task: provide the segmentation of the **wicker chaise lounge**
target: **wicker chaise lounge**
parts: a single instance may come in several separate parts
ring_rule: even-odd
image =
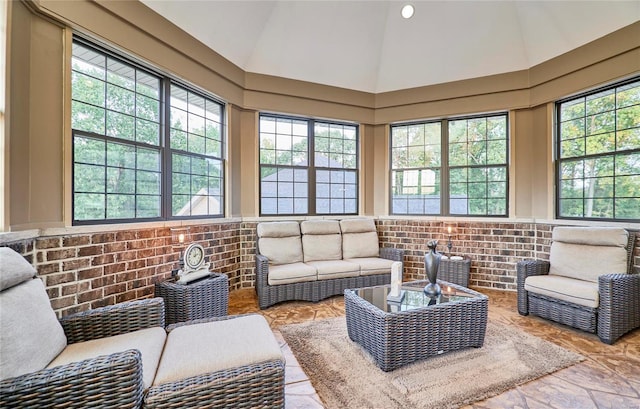
[[[356,218],[338,221],[334,220],[311,220],[300,223],[293,221],[259,223],[257,230],[258,241],[256,247],[256,289],[260,308],[264,308],[282,301],[301,300],[316,302],[334,295],[340,295],[348,288],[358,288],[376,285],[389,284],[391,266],[394,261],[404,262],[404,250],[392,248],[380,248],[374,219]]]
[[[258,315],[233,316],[199,320],[173,325],[165,330],[163,298],[129,302],[92,310],[57,320],[41,280],[37,278],[35,269],[20,255],[7,248],[0,248],[0,407],[5,408],[235,408],[284,408],[284,360],[279,346],[265,319]]]
[[[626,333],[640,326],[640,275],[632,271],[632,260],[635,235],[621,228],[555,227],[549,260],[528,260],[517,263],[518,312],[522,315],[532,314],[586,331],[597,334],[602,342],[611,344]]]

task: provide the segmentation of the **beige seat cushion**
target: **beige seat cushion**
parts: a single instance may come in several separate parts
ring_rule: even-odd
[[[296,282],[313,281],[317,280],[317,270],[312,266],[300,262],[296,263],[279,265],[269,265],[268,282],[269,285],[287,284]]]
[[[63,330],[52,308],[43,283],[39,278],[27,279],[27,281],[0,292],[0,379],[6,379],[44,369],[66,346],[67,340]],[[4,266],[0,266],[0,274],[4,274]]]
[[[335,220],[310,220],[301,223],[303,254],[304,262],[334,260],[342,260],[342,239],[339,222]]]
[[[265,222],[258,224],[257,228],[258,240],[258,249],[260,254],[268,258],[270,264],[278,265],[283,264],[295,263],[303,261],[302,245],[300,234],[300,225],[296,222]]]
[[[149,388],[152,384],[155,376],[166,339],[166,331],[160,327],[154,327],[109,337],[71,344],[66,347],[48,366],[49,368],[100,356],[125,351],[131,349],[136,349],[141,352],[143,369],[143,381],[145,389]]]
[[[342,233],[342,254],[344,259],[368,257],[378,257],[379,253],[379,243],[376,228],[373,219],[345,219],[340,221],[340,225]]]
[[[318,280],[338,278],[349,277],[355,277],[360,275],[360,266],[357,264],[341,260],[328,260],[324,261],[313,261],[305,263],[316,268]]]
[[[561,276],[543,275],[527,277],[525,281],[525,290],[580,305],[592,308],[597,308],[599,304],[598,284],[588,281],[575,279]]]
[[[382,258],[374,257],[367,257],[363,258],[352,258],[343,260],[349,262],[358,264],[360,267],[360,275],[366,275],[390,273],[391,271],[391,267],[394,261]]]
[[[266,320],[261,315],[250,315],[221,321],[183,326],[175,329],[169,333],[163,354],[153,386],[156,386],[192,377],[264,362],[276,360],[284,361],[279,345]]]

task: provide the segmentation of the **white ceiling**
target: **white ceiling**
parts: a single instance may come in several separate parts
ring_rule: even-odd
[[[378,93],[526,69],[578,47],[623,27],[640,20],[640,0],[624,1],[397,1],[273,1],[141,0],[148,6],[244,70],[357,90]],[[415,15],[409,20],[401,18],[400,11],[406,2],[415,5]]]

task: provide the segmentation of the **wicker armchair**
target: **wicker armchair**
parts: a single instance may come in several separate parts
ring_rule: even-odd
[[[41,280],[35,277],[35,269],[18,254],[7,248],[0,248],[0,407],[5,408],[209,408],[284,408],[284,361],[279,345],[264,318],[258,315],[233,316],[192,321],[164,329],[164,306],[162,298],[128,302],[84,312],[57,320]],[[249,336],[250,342],[237,342]]]
[[[549,260],[526,260],[517,263],[518,312],[522,315],[532,314],[589,332],[597,334],[602,342],[612,344],[624,334],[640,326],[640,274],[634,273],[632,263],[635,235],[619,228],[556,227],[553,232],[553,239]]]

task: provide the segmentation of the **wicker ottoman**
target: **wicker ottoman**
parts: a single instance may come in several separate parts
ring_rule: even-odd
[[[451,351],[471,347],[479,347],[483,345],[486,330],[488,307],[488,297],[475,291],[448,282],[438,281],[444,292],[436,301],[426,296],[422,290],[427,281],[418,281],[403,284],[406,294],[402,304],[388,303],[385,298],[389,291],[389,286],[370,287],[354,290],[346,290],[344,296],[348,334],[351,340],[359,344],[372,355],[377,365],[384,371],[389,371],[421,359]]]
[[[165,321],[167,325],[196,319],[225,316],[228,311],[228,296],[229,292],[228,279],[226,275],[218,273],[212,273],[209,277],[186,285],[180,284],[176,284],[174,278],[155,284],[155,297],[163,297],[165,306]]]

